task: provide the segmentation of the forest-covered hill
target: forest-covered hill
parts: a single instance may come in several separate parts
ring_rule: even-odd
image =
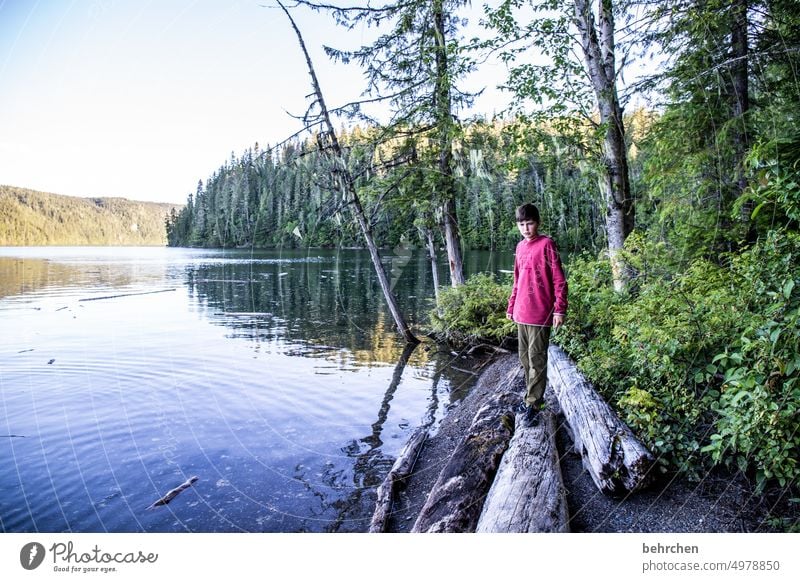
[[[82,198],[41,192],[17,187],[0,185],[0,246],[77,245],[105,245],[146,246],[165,245],[167,241],[166,235],[165,220],[171,210],[180,207],[172,204],[133,201],[122,198]]]

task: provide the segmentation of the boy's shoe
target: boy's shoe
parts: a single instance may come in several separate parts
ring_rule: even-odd
[[[528,408],[532,408],[537,411],[544,410],[547,406],[546,402],[543,398],[538,400],[531,405],[527,404],[524,399],[516,406],[514,410],[521,413],[525,411]]]
[[[524,401],[516,407],[516,412],[522,415],[524,422],[531,426],[536,426],[538,422],[538,415],[543,406],[542,402],[532,405],[528,405]]]

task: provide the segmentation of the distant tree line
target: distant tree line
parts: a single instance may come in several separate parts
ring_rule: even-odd
[[[170,246],[253,247],[362,246],[361,237],[339,192],[327,185],[329,163],[314,148],[314,136],[302,141],[296,139],[271,150],[261,150],[258,144],[238,156],[233,155],[189,196],[185,208],[172,212],[166,226]],[[471,249],[512,249],[518,238],[514,221],[514,207],[531,199],[541,207],[544,222],[543,230],[554,235],[565,250],[602,246],[602,213],[590,173],[583,172],[569,144],[551,134],[534,149],[528,141],[520,142],[520,124],[474,120],[463,125],[453,144],[453,165],[457,188],[456,205],[462,244]],[[380,246],[424,246],[423,206],[418,199],[424,196],[431,169],[425,165],[427,140],[397,140],[376,148],[368,130],[357,127],[340,131],[340,140],[347,146],[348,162],[356,172],[358,189]]]
[[[176,211],[179,207],[173,204],[131,201],[123,198],[85,198],[46,193],[10,186],[0,186],[0,246],[15,246],[63,245],[67,246],[90,245],[147,246],[162,246],[166,244],[165,219],[171,211]]]

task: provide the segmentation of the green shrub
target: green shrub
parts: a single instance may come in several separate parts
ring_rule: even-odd
[[[709,444],[702,449],[716,462],[734,464],[744,471],[751,466],[755,471],[758,488],[762,489],[768,480],[773,479],[781,486],[796,482],[800,474],[797,457],[800,444],[797,419],[800,406],[800,336],[797,331],[800,320],[800,294],[797,289],[800,277],[796,266],[800,257],[800,236],[771,233],[766,239],[734,260],[732,270],[748,303],[748,312],[729,344],[714,357],[707,371],[723,378],[715,410],[718,418]]]
[[[746,204],[752,205],[751,219],[761,228],[772,228],[772,225],[782,223],[795,230],[800,223],[800,131],[788,137],[755,143],[745,160],[745,166],[749,173],[749,187],[735,203],[733,211],[738,214]]]
[[[431,326],[433,331],[452,343],[461,345],[484,342],[501,343],[503,339],[515,334],[515,324],[506,318],[506,308],[511,289],[511,282],[499,283],[491,274],[480,273],[470,277],[463,286],[443,289],[440,294],[439,307],[430,313]]]

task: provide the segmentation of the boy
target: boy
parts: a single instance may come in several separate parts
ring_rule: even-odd
[[[563,324],[567,309],[567,284],[556,245],[552,239],[538,233],[540,217],[537,207],[532,204],[523,204],[516,209],[516,222],[523,239],[518,243],[515,254],[513,288],[508,302],[507,317],[517,323],[519,343],[519,358],[524,370],[526,393],[521,410],[529,422],[534,420],[537,413],[542,407],[547,378],[547,356],[551,327],[557,327]]]

